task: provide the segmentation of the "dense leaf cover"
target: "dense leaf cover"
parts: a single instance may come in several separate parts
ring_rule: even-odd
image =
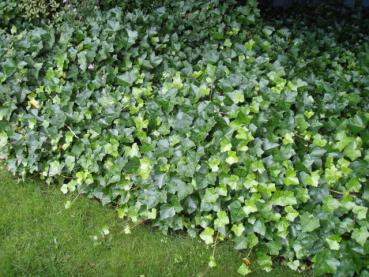
[[[198,234],[208,245],[223,239],[233,239],[236,250],[255,249],[255,258],[246,258],[238,271],[244,275],[250,273],[249,264],[257,263],[267,271],[271,269],[274,257],[279,257],[293,270],[303,270],[313,265],[316,273],[346,276],[356,272],[368,277],[369,257],[368,183],[369,169],[369,49],[368,38],[363,36],[357,44],[343,43],[337,36],[340,25],[325,31],[319,28],[291,28],[263,23],[254,0],[242,5],[229,2],[192,0],[183,2],[169,1],[146,9],[137,3],[126,8],[115,8],[104,12],[97,10],[77,25],[67,22],[50,25],[29,26],[24,30],[0,30],[0,158],[5,159],[9,170],[17,175],[39,174],[49,182],[59,182],[64,193],[79,191],[106,204],[118,205],[118,215],[136,222],[149,220],[162,230],[186,230],[192,236]],[[208,265],[214,266],[216,260],[212,256]]]
[[[40,22],[51,24],[60,20],[68,20],[69,16],[76,17],[76,11],[78,17],[84,16],[97,8],[104,10],[117,6],[125,7],[132,4],[131,2],[136,0],[126,0],[124,1],[116,0],[40,0],[2,0],[0,3],[0,26],[5,27],[14,24],[21,24],[25,22],[31,22],[36,25]],[[151,1],[145,0],[141,0],[139,4],[148,6]]]

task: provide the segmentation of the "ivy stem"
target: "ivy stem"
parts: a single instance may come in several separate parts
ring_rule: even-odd
[[[130,224],[128,222],[127,224],[130,230],[132,230],[136,228],[138,226],[146,222],[148,220],[143,220],[141,221],[140,221],[132,226],[128,225]],[[125,231],[123,230],[119,233],[123,233]]]
[[[215,241],[213,245],[213,251],[212,256],[214,256],[216,247],[218,243],[218,238],[219,232],[217,232],[217,234],[215,238]],[[231,231],[230,230],[225,234],[224,238],[227,238],[229,235]]]
[[[246,257],[247,259],[249,257],[251,253],[253,248],[250,248],[248,253]]]
[[[80,139],[72,129],[67,125],[65,125],[73,135],[75,137],[78,139]]]
[[[330,191],[341,195],[344,195],[344,193],[331,189],[329,189]]]
[[[76,197],[72,200],[71,204],[72,204],[77,200],[81,193],[82,192],[79,192]]]
[[[215,238],[215,241],[213,245],[213,249],[212,256],[214,257],[215,252],[218,240],[218,236],[219,234],[217,231],[217,234]]]
[[[70,205],[71,207],[76,200],[77,200],[81,193],[82,192],[79,192],[76,197],[72,200]],[[63,209],[58,212],[56,213],[59,214],[66,209]]]

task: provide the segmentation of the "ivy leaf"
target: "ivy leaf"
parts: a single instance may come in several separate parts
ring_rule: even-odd
[[[221,147],[220,151],[223,152],[229,152],[232,148],[232,144],[227,140],[224,139],[220,141],[222,142],[220,143]]]
[[[214,231],[212,228],[208,227],[206,227],[200,234],[200,238],[207,244],[211,244],[213,243],[213,239]]]
[[[262,221],[258,220],[254,223],[253,228],[254,232],[255,232],[263,236],[265,236],[266,231],[266,227],[264,223]]]
[[[124,234],[128,234],[126,235],[131,234],[131,229],[129,225],[125,226],[123,230]]]
[[[306,130],[309,126],[309,124],[304,118],[304,116],[299,114],[295,117],[296,121],[296,124],[298,128],[302,131]]]
[[[122,74],[117,76],[117,79],[118,81],[121,85],[132,86],[135,81],[137,80],[137,76],[134,70],[130,71],[128,71]]]
[[[249,233],[247,236],[247,244],[249,248],[253,248],[254,247],[259,243],[259,239],[258,238],[255,234],[256,233]]]
[[[342,240],[341,239],[340,237],[336,235],[333,235],[328,238],[326,238],[326,241],[328,245],[331,250],[339,250],[340,248],[340,244],[338,243]]]
[[[364,246],[364,245],[367,240],[369,236],[369,233],[366,227],[362,227],[358,228],[355,228],[352,233],[351,237],[359,244],[362,246]]]
[[[356,178],[351,178],[346,184],[346,186],[349,192],[359,192],[361,188],[361,185],[358,179]]]
[[[55,176],[60,174],[62,169],[62,164],[61,166],[60,162],[55,160],[50,163],[49,170],[49,176]]]
[[[299,212],[296,210],[291,206],[287,206],[286,208],[285,206],[285,210],[287,214],[286,216],[287,220],[291,221],[292,223],[295,219],[295,218],[299,216]]]
[[[314,272],[318,275],[331,274],[335,274],[340,264],[339,260],[333,255],[331,251],[325,249],[321,251],[320,251],[315,255],[313,259],[314,263]]]
[[[163,220],[170,218],[172,218],[176,213],[175,208],[167,204],[165,205],[163,205],[160,209],[160,219]]]
[[[151,209],[151,211],[148,211],[147,214],[147,218],[152,220],[156,219],[157,215],[157,211],[156,208],[152,208],[154,209]]]
[[[68,192],[68,185],[67,184],[63,184],[60,190],[61,190],[63,194],[67,194]]]
[[[0,132],[0,149],[6,146],[7,145],[8,137],[6,133],[4,132]]]
[[[218,172],[219,170],[220,160],[215,158],[211,158],[209,161],[209,167],[211,168],[212,172]]]
[[[242,276],[245,276],[251,273],[252,271],[246,264],[242,263],[240,267],[239,267],[237,272]]]
[[[138,37],[138,33],[137,31],[133,31],[133,30],[128,29],[126,30],[128,37],[128,41],[129,45],[133,45],[136,41]]]
[[[213,268],[217,266],[215,259],[215,258],[212,254],[209,258],[208,266],[211,268]]]
[[[288,206],[297,204],[297,201],[295,196],[293,192],[291,191],[276,191],[273,195],[272,197],[272,201],[274,205],[281,206]]]
[[[180,131],[185,131],[191,126],[193,119],[191,116],[185,113],[180,111],[177,115],[175,120],[173,123],[173,128]]]
[[[232,226],[232,230],[234,233],[236,237],[240,237],[243,233],[245,229],[244,225],[241,223],[237,224],[235,224]]]
[[[327,142],[327,140],[323,138],[320,134],[316,134],[318,135],[315,135],[313,140],[313,144],[317,146],[322,147],[326,146]]]
[[[357,133],[364,130],[366,126],[363,119],[360,115],[356,114],[356,115],[348,120],[348,124],[351,130],[355,133]]]
[[[262,269],[268,272],[271,271],[272,267],[272,260],[270,256],[268,255],[267,254],[263,249],[258,249],[256,253],[256,261]]]
[[[244,95],[243,91],[236,91],[228,93],[228,95],[232,100],[235,104],[242,103],[245,101]]]
[[[148,158],[144,157],[145,158],[140,159],[139,175],[145,180],[146,179],[150,176],[151,171],[153,167],[150,160]]]
[[[65,205],[65,209],[69,209],[70,208],[72,204],[71,201],[67,200],[69,201],[66,201]]]
[[[311,232],[320,227],[320,222],[318,218],[311,214],[307,212],[306,212],[300,216],[300,222],[302,229],[303,232]]]
[[[208,188],[207,190],[206,188],[205,194],[202,200],[205,202],[212,203],[216,202],[219,197],[219,195],[215,188]]]
[[[82,71],[86,71],[87,67],[87,51],[83,51],[79,53],[78,54],[78,60],[79,66]]]
[[[138,147],[137,143],[133,143],[131,147],[125,147],[125,151],[127,156],[132,158],[135,157],[140,157],[141,155],[139,151],[139,147]],[[139,127],[143,127],[142,125]]]
[[[297,177],[295,176],[287,176],[286,178],[285,176],[284,183],[284,184],[288,186],[289,185],[298,185],[299,183],[299,181]]]
[[[225,226],[230,223],[227,213],[224,211],[219,211],[217,214],[217,219],[215,219],[214,224],[214,226],[219,227],[217,228]]]
[[[312,171],[310,175],[303,173],[301,174],[303,183],[306,185],[312,186],[314,187],[318,187],[320,178],[319,171],[314,171],[313,173]]]
[[[352,162],[361,156],[361,152],[359,148],[358,150],[358,145],[356,140],[355,140],[352,142],[345,148],[344,153]]]
[[[359,206],[355,205],[357,206],[354,206],[352,210],[355,215],[356,213],[357,219],[361,220],[359,219],[365,219],[367,214],[368,209],[367,207]]]
[[[249,199],[251,200],[245,200],[245,207],[244,205],[243,210],[246,215],[247,216],[252,213],[257,211],[258,210],[256,205],[254,201],[254,200]]]
[[[228,155],[226,159],[226,162],[230,165],[234,164],[238,162],[238,158],[236,152],[232,151],[228,151]]]
[[[351,142],[353,142],[354,139],[350,137],[348,137],[344,131],[340,131],[336,136],[337,144],[336,142],[335,146],[341,153]]]

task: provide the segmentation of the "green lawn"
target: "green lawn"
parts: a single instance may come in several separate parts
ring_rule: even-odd
[[[207,267],[208,259],[213,250],[197,239],[192,239],[186,235],[174,235],[166,236],[148,226],[138,226],[128,235],[123,233],[124,222],[118,219],[114,210],[108,207],[102,207],[98,202],[90,200],[82,196],[77,198],[70,209],[64,209],[67,200],[73,200],[74,196],[64,196],[57,187],[47,186],[41,182],[29,179],[25,182],[19,182],[12,176],[0,169],[1,182],[0,187],[0,276],[142,276],[239,276],[236,272],[243,254],[232,249],[232,244],[224,243],[216,248],[215,254],[218,265],[214,270]],[[269,276],[278,277],[301,276],[282,267],[279,267],[269,274],[257,270],[252,276]],[[109,234],[103,238],[101,233],[105,226],[109,229]],[[93,236],[98,236],[98,240],[94,241]]]

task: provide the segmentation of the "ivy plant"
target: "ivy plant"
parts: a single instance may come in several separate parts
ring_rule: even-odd
[[[359,276],[367,276],[369,271],[369,222],[368,218],[369,190],[368,182],[369,172],[369,45],[367,36],[360,36],[354,45],[340,37],[341,24],[332,28],[308,27],[294,23],[289,28],[277,21],[271,22],[260,19],[256,1],[252,0],[243,5],[232,1],[167,1],[145,5],[146,1],[137,1],[105,11],[95,10],[81,22],[61,21],[52,25],[28,25],[24,28],[9,27],[0,31],[0,158],[5,160],[9,171],[22,177],[36,173],[48,183],[59,184],[63,193],[78,192],[117,207],[119,217],[129,219],[136,224],[149,221],[164,232],[185,230],[192,236],[198,235],[207,244],[215,244],[225,239],[234,241],[235,248],[246,253],[238,271],[242,275],[250,274],[254,264],[268,271],[272,269],[275,256],[293,270],[314,269],[317,275],[348,276],[354,272]],[[210,257],[209,266],[216,266],[216,255]],[[254,250],[253,258],[247,255]]]

